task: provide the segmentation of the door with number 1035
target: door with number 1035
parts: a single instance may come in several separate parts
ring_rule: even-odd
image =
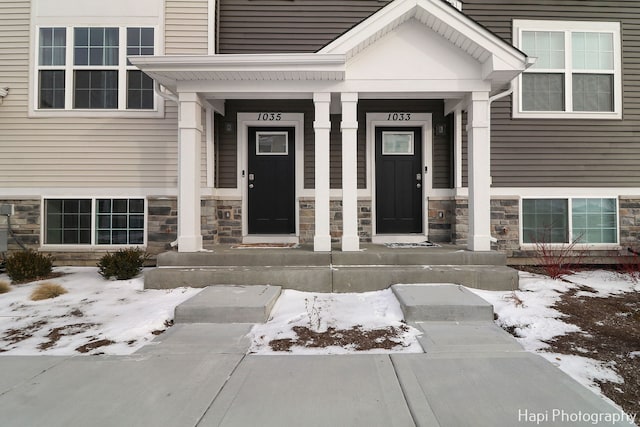
[[[248,234],[295,234],[295,127],[250,127],[248,135]]]

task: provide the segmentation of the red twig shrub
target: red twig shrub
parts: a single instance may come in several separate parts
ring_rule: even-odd
[[[536,258],[539,266],[547,276],[553,279],[561,279],[565,276],[573,273],[576,266],[580,264],[585,254],[585,250],[575,249],[578,242],[578,238],[572,242],[567,244],[552,244],[542,241],[535,241]]]
[[[617,267],[618,273],[627,277],[634,283],[640,283],[640,261],[639,250],[635,248],[627,248],[627,252],[632,256],[621,255],[619,262]]]

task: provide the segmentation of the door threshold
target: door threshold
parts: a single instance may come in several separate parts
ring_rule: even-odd
[[[420,243],[429,239],[426,235],[416,234],[404,234],[396,235],[388,234],[390,235],[383,234],[381,235],[372,236],[372,243],[376,244],[397,243]]]
[[[299,244],[299,237],[294,235],[247,235],[243,236],[242,243],[254,244],[255,243],[288,243]]]

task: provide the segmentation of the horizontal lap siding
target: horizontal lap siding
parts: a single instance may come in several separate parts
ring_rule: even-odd
[[[166,0],[165,11],[166,9],[165,22],[165,53],[168,55],[204,55],[208,54],[208,0]]]
[[[43,188],[137,187],[174,188],[176,184],[177,122],[175,105],[169,104],[166,113],[167,119],[81,118],[68,117],[60,118],[27,118],[29,55],[30,9],[29,1],[0,2],[0,86],[8,86],[11,91],[0,106],[0,188],[32,188],[36,191]]]
[[[220,18],[218,48],[218,53],[257,53],[280,52],[315,52],[387,4],[389,1],[368,0],[220,0],[219,5]]]
[[[492,147],[492,174],[494,187],[640,187],[640,2],[636,0],[624,1],[596,1],[524,0],[516,2],[506,1],[466,0],[463,9],[465,13],[509,42],[512,37],[512,19],[571,20],[615,21],[622,22],[623,76],[623,120],[557,120],[511,119],[511,99],[495,102],[492,107],[491,141]]]

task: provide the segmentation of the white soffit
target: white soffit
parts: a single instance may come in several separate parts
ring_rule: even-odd
[[[232,54],[201,56],[135,56],[129,57],[131,63],[164,86],[174,89],[178,81],[335,81],[344,80],[346,56],[339,54],[320,55],[313,53],[294,53],[292,54]]]

